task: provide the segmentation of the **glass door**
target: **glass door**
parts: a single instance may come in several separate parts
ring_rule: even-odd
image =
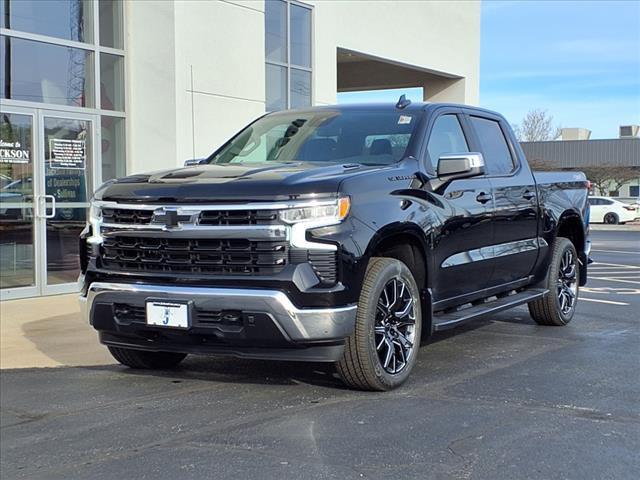
[[[85,225],[90,196],[93,190],[94,126],[94,119],[92,115],[64,114],[55,114],[41,111],[39,116],[41,148],[39,171],[40,182],[36,210],[41,233],[42,244],[41,293],[46,294],[62,293],[75,291],[80,268],[79,261],[79,244],[78,237]]]
[[[93,161],[96,147],[95,136],[96,116],[92,115],[3,106],[0,116],[0,298],[6,299],[74,292],[77,288],[77,280],[79,273],[79,235],[84,227],[91,193],[95,184]]]
[[[29,109],[11,108],[2,108],[0,115],[0,299],[38,295],[39,266],[37,260],[37,229],[34,206],[36,197],[35,180],[37,158],[36,125],[37,121],[35,112]]]

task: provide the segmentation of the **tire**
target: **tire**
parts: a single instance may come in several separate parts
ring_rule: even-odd
[[[422,315],[419,289],[411,272],[405,264],[397,259],[373,257],[368,264],[359,300],[354,333],[346,341],[343,357],[337,364],[338,373],[346,384],[354,389],[385,391],[398,387],[406,380],[416,362],[421,337]],[[392,297],[394,291],[396,296]]]
[[[534,321],[540,325],[563,326],[569,323],[573,317],[578,300],[579,290],[580,267],[576,250],[571,241],[565,238],[557,237],[553,245],[552,256],[544,286],[549,290],[549,294],[528,304],[530,314]]]
[[[605,224],[610,224],[614,225],[619,223],[619,219],[618,215],[612,212],[606,214],[605,215],[603,220]]]
[[[120,363],[126,366],[137,369],[169,369],[178,365],[188,355],[183,353],[163,352],[156,352],[137,350],[118,347],[108,346],[108,349],[112,356]]]

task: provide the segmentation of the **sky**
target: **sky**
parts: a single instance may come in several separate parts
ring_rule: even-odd
[[[592,138],[617,138],[619,125],[640,124],[640,1],[515,1],[483,0],[482,5],[481,30],[480,106],[501,112],[513,124],[518,124],[530,109],[544,109],[553,117],[555,124],[562,127],[582,127],[592,130]],[[338,95],[338,103],[358,101],[395,101],[401,92],[414,101],[422,101],[422,90],[416,88],[381,92],[342,93]]]

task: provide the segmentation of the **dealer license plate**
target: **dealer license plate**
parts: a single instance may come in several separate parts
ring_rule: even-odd
[[[168,301],[146,301],[146,315],[147,325],[180,328],[189,328],[189,313],[188,304],[184,303]]]

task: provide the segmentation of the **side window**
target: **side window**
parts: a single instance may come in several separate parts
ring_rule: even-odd
[[[495,175],[507,174],[514,170],[514,164],[513,159],[499,122],[493,120],[472,116],[471,119],[472,124],[477,134],[485,161],[488,174]]]
[[[469,152],[469,148],[459,121],[455,114],[446,114],[437,118],[433,126],[427,146],[428,155],[434,170],[436,170],[439,157],[446,154]]]
[[[602,199],[601,202],[602,205],[612,205],[614,202],[610,200]]]

